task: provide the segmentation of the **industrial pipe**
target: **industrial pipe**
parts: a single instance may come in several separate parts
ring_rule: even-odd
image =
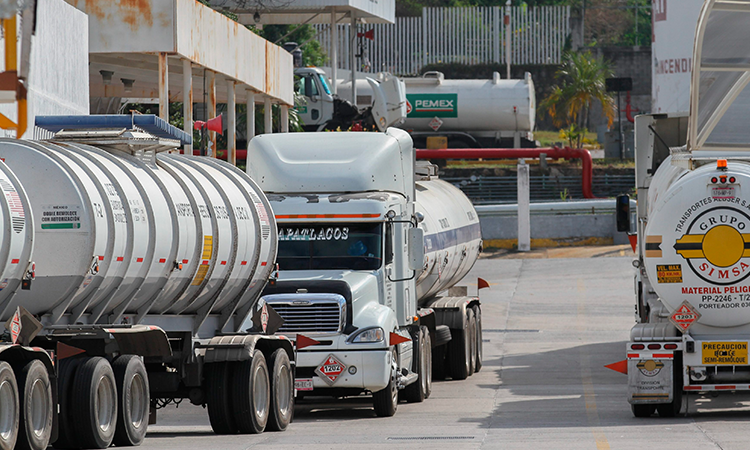
[[[596,198],[593,194],[592,189],[593,167],[591,153],[586,149],[573,149],[569,147],[553,147],[547,148],[499,149],[478,149],[474,148],[462,149],[416,149],[416,159],[486,159],[539,158],[542,153],[546,154],[549,159],[582,159],[582,189],[584,197],[590,199]]]

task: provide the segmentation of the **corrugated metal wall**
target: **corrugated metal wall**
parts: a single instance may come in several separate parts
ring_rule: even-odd
[[[435,63],[504,63],[506,50],[504,19],[505,7],[462,7],[457,8],[423,8],[422,17],[398,17],[395,24],[359,25],[359,33],[373,29],[375,40],[359,39],[355,45],[363,44],[356,53],[363,53],[361,72],[372,72],[387,71],[397,75],[417,75],[422,66]],[[547,6],[543,7],[511,7],[511,64],[556,64],[560,62],[565,41],[570,33],[570,6]],[[349,24],[339,24],[337,33],[340,56],[338,62],[340,68],[349,70]],[[329,49],[331,34],[328,25],[313,25],[319,33],[317,38],[325,48]]]

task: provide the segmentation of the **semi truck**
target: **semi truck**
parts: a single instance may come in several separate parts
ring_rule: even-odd
[[[154,116],[37,116],[36,127],[53,136],[48,140],[35,141],[0,139],[0,219],[3,231],[0,243],[0,318],[9,330],[0,337],[0,449],[27,448],[102,448],[140,444],[159,407],[188,398],[193,404],[206,405],[212,428],[218,433],[258,433],[265,429],[284,430],[293,413],[294,350],[289,339],[272,333],[280,322],[276,314],[259,305],[260,294],[272,274],[277,252],[277,227],[266,196],[246,173],[218,160],[169,153],[190,140],[190,136]]]
[[[454,286],[470,271],[483,246],[477,212],[461,191],[436,177],[436,167],[426,162],[416,163],[412,140],[405,131],[391,127],[384,133],[299,133],[258,136],[250,142],[247,171],[269,197],[279,227],[278,280],[264,289],[260,303],[271,306],[285,321],[279,331],[296,341],[297,354],[295,383],[298,399],[310,396],[353,396],[372,393],[372,403],[377,416],[394,416],[400,398],[410,402],[421,402],[430,395],[433,376],[463,379],[482,368],[481,309],[478,296],[467,295],[467,287]]]
[[[496,71],[490,79],[446,79],[442,72],[432,71],[424,73],[421,77],[401,77],[405,85],[406,105],[406,116],[403,122],[394,125],[409,132],[417,148],[511,148],[536,147],[534,132],[536,113],[536,103],[534,83],[530,74],[526,73],[523,79],[503,80]],[[368,82],[357,78],[357,99],[368,101],[373,94]],[[339,84],[341,96],[351,101],[351,80],[342,80]]]
[[[746,124],[748,113],[748,68],[740,62],[750,33],[744,25],[750,17],[750,2],[727,2],[708,0],[699,15],[693,62],[690,109],[688,114],[641,115],[636,118],[637,256],[635,260],[636,325],[632,328],[622,369],[628,374],[628,400],[636,417],[675,416],[684,410],[684,398],[690,394],[744,393],[750,390],[750,362],[747,357],[750,340],[750,254],[747,243],[750,238],[750,193],[744,189],[750,184],[750,136]],[[726,45],[726,36],[732,36],[735,45]],[[618,222],[618,228],[628,230],[627,223]]]
[[[302,120],[304,131],[347,131],[353,126],[360,131],[384,131],[389,127],[402,121],[406,115],[406,101],[403,84],[398,78],[389,74],[382,74],[376,79],[369,77],[361,81],[367,84],[370,95],[366,104],[358,105],[331,92],[323,70],[316,67],[296,67],[294,73],[296,79],[295,91],[303,100],[302,104],[297,106],[297,112]]]

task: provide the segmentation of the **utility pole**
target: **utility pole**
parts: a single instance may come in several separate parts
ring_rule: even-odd
[[[582,47],[585,46],[585,18],[586,0],[582,0],[581,21],[581,43]]]

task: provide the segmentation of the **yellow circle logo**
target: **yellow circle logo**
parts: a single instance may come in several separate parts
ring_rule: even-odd
[[[718,267],[730,267],[737,263],[743,256],[745,243],[743,237],[739,231],[732,227],[727,225],[720,225],[712,228],[705,234],[702,247],[705,258],[712,264]]]

